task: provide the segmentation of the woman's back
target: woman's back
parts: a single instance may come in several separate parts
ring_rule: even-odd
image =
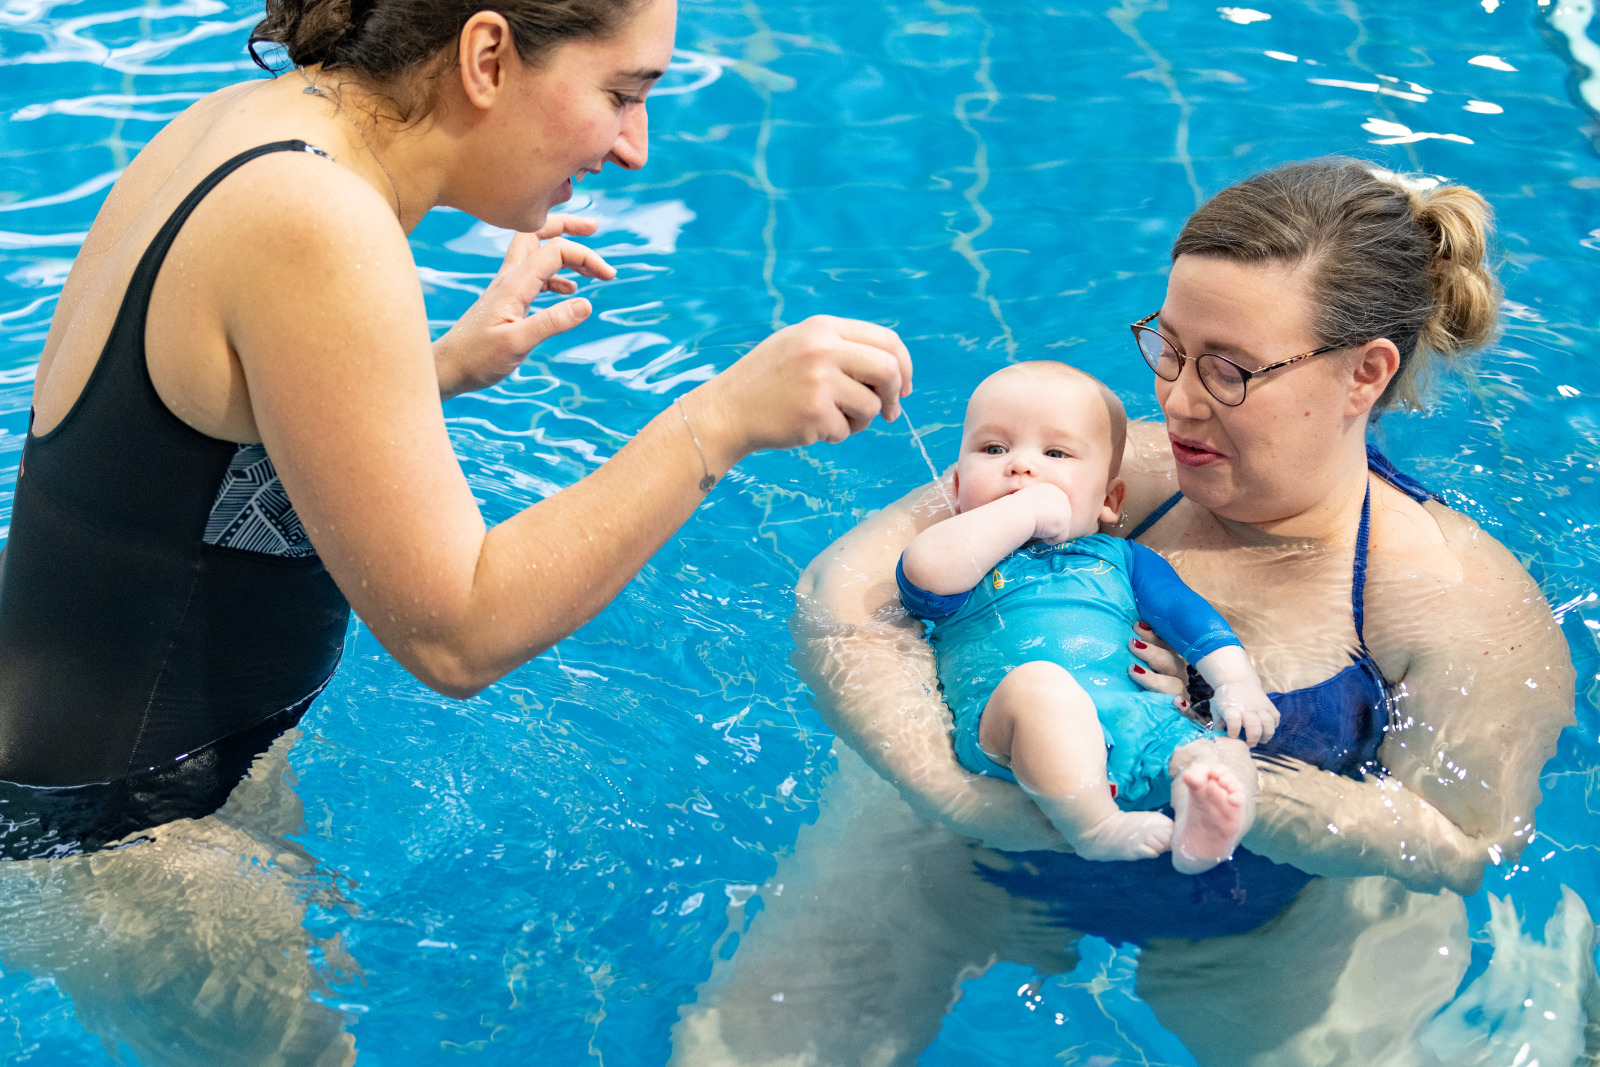
[[[69,274],[41,356],[34,392],[34,432],[47,433],[66,416],[95,366],[138,260],[165,221],[204,176],[238,153],[269,142],[299,138],[323,148],[348,165],[350,133],[326,115],[326,105],[303,95],[287,79],[230,86],[202,99],[164,128],[135,158],[111,190]],[[261,161],[239,173],[201,205],[179,235],[152,294],[148,333],[150,374],[163,401],[180,419],[209,436],[244,442],[259,440],[243,376],[221,319],[214,267],[219,257],[249,256],[239,237],[257,226],[297,226],[305,223],[274,205],[270,190],[286,181],[335,198],[357,192],[344,168],[281,158]],[[263,301],[290,303],[292,284],[283,293],[261,292]]]
[[[33,427],[23,453],[6,553],[0,559],[0,776],[11,812],[31,814],[0,848],[18,857],[93,845],[138,828],[214,810],[270,739],[298,719],[338,664],[349,606],[313,549],[253,428],[242,372],[228,343],[214,288],[196,268],[210,249],[239,243],[230,213],[203,210],[236,175],[263,181],[261,161],[290,156],[308,181],[337,172],[321,151],[296,140],[249,147],[191,182],[190,175],[221,143],[244,138],[251,85],[218,92],[168,128],[120,181],[75,265],[41,365]],[[27,786],[74,787],[41,793]]]

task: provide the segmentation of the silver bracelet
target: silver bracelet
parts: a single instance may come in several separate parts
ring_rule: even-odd
[[[701,445],[689,419],[686,410],[676,398],[672,403],[678,409],[701,461],[703,472],[703,476],[699,483],[699,487],[702,492],[707,492],[715,486],[718,480],[710,471]]]

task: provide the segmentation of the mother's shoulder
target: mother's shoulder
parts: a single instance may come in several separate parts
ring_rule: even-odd
[[[1420,503],[1382,480],[1373,480],[1371,554],[1375,565],[1390,561],[1446,577],[1465,578],[1467,571],[1527,577],[1524,567],[1508,549],[1470,517],[1435,499]]]

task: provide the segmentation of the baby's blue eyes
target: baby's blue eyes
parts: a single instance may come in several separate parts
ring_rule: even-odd
[[[998,456],[1007,454],[1008,450],[1004,445],[994,443],[985,446],[983,450],[984,454]],[[1049,449],[1044,452],[1045,457],[1056,459],[1062,459],[1071,458],[1063,449]]]

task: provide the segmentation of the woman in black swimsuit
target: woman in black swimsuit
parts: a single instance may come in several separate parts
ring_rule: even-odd
[[[313,1003],[300,903],[313,888],[280,883],[311,864],[260,812],[281,809],[282,765],[239,783],[255,759],[301,717],[337,665],[352,607],[399,662],[440,693],[467,697],[593,618],[689,516],[728,469],[751,451],[841,440],[879,415],[894,419],[912,380],[908,352],[889,329],[822,317],[782,330],[656,417],[592,476],[488,529],[451,448],[440,399],[499,382],[540,342],[582,323],[590,305],[575,298],[527,313],[540,291],[575,292],[560,270],[609,279],[612,268],[566,236],[593,233],[594,223],[548,213],[607,163],[638,169],[648,154],[645,98],[672,58],[675,0],[270,0],[256,40],[283,45],[295,69],[211,93],[170,123],[130,164],[110,193],[65,284],[37,372],[33,410],[0,577],[0,857],[0,962],[53,977],[71,994],[83,1025],[155,1063],[346,1062],[351,1051],[336,1014]],[[494,283],[451,331],[433,343],[406,234],[437,205],[519,232]]]
[[[39,365],[33,411],[0,578],[0,857],[67,855],[219,806],[256,756],[301,716],[336,668],[352,606],[402,665],[444,694],[468,696],[585,623],[627,582],[733,464],[753,450],[839,440],[896,406],[910,386],[909,356],[892,331],[865,323],[819,318],[775,334],[728,371],[663,411],[595,475],[489,530],[480,515],[447,437],[439,400],[507,376],[534,345],[583,321],[589,305],[579,298],[526,314],[540,290],[574,291],[559,269],[605,279],[615,272],[565,235],[590,232],[593,224],[547,213],[607,162],[636,169],[647,159],[646,95],[672,56],[675,0],[521,0],[492,7],[424,0],[272,0],[255,40],[283,44],[296,70],[207,96],[162,130],[116,183],[68,279]],[[432,345],[405,233],[440,204],[520,232],[495,283],[451,332]]]
[[[962,979],[1003,958],[1052,974],[1073,967],[1073,931],[1141,945],[1136,991],[1206,1067],[1429,1063],[1415,1035],[1457,988],[1468,962],[1463,895],[1520,852],[1539,800],[1538,775],[1573,713],[1573,673],[1565,643],[1536,585],[1508,551],[1367,447],[1367,423],[1386,406],[1414,405],[1429,361],[1482,345],[1493,335],[1499,293],[1484,265],[1488,205],[1461,186],[1413,194],[1354,163],[1323,162],[1270,171],[1221,193],[1192,217],[1178,240],[1164,304],[1135,328],[1139,352],[1153,371],[1166,425],[1132,424],[1123,470],[1130,496],[1120,531],[1159,551],[1233,623],[1284,716],[1269,748],[1258,751],[1262,793],[1257,822],[1234,861],[1198,877],[1177,876],[1168,862],[1092,864],[1055,851],[1060,841],[1016,787],[963,772],[953,757],[931,658],[917,624],[899,613],[893,567],[908,540],[945,514],[940,493],[924,489],[865,521],[820,556],[802,577],[795,629],[819,709],[849,745],[818,820],[780,869],[730,968],[678,1029],[681,1063],[910,1062],[933,1039]],[[1183,674],[1139,633],[1130,642],[1145,679]]]

